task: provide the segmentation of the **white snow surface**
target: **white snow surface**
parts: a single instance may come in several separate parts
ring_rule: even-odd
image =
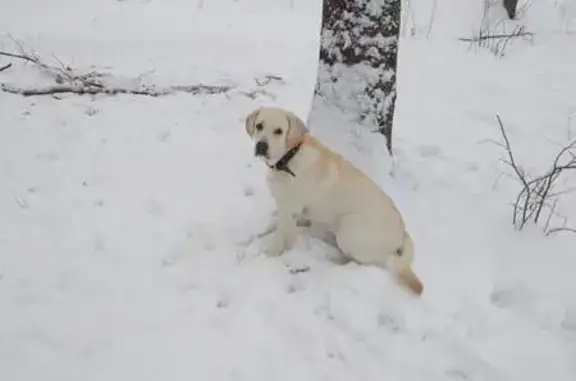
[[[422,298],[414,298],[396,286],[385,271],[353,264],[339,265],[327,259],[332,249],[314,240],[300,239],[295,248],[276,259],[263,256],[257,235],[269,225],[274,205],[263,180],[268,169],[253,159],[253,147],[244,133],[243,118],[260,104],[287,107],[306,119],[310,110],[316,74],[321,0],[101,0],[3,0],[0,4],[0,50],[12,51],[11,34],[50,61],[52,54],[80,71],[100,70],[126,79],[148,74],[159,84],[198,83],[231,85],[244,90],[258,89],[255,79],[271,74],[284,78],[263,87],[276,98],[260,95],[252,99],[235,90],[226,95],[177,95],[154,98],[130,96],[103,97],[73,96],[27,98],[0,92],[0,381],[250,380],[408,380],[572,381],[576,379],[576,236],[565,233],[547,237],[535,226],[518,233],[511,226],[511,203],[520,187],[502,174],[501,149],[484,141],[500,139],[495,113],[502,117],[519,160],[529,172],[545,169],[558,149],[576,130],[567,120],[576,113],[576,36],[568,32],[570,1],[536,1],[525,15],[526,28],[536,32],[533,42],[513,42],[506,56],[496,60],[488,50],[470,49],[456,38],[469,36],[482,18],[480,0],[438,0],[433,18],[429,0],[410,0],[411,23],[400,41],[398,100],[394,131],[395,163],[386,154],[383,137],[363,130],[333,124],[328,116],[308,127],[315,135],[370,174],[395,200],[416,243],[415,270],[426,284]],[[32,66],[12,59],[13,67],[0,73],[0,83],[30,84],[40,80]],[[576,200],[567,196],[558,210],[576,225]],[[9,60],[0,56],[0,67]]]

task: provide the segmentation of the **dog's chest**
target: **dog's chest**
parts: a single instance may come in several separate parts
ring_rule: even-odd
[[[302,180],[294,177],[287,173],[275,171],[272,171],[267,178],[269,187],[272,194],[276,201],[283,204],[299,204],[304,203],[302,191]]]
[[[322,187],[315,186],[315,188],[309,184],[317,184],[304,177],[293,177],[287,174],[273,172],[268,176],[268,184],[273,197],[280,208],[287,208],[291,210],[302,217],[313,221],[325,223],[332,223],[334,219],[334,206],[330,205],[329,198],[321,191]]]

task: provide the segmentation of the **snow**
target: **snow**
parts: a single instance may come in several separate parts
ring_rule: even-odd
[[[501,176],[500,148],[484,141],[500,139],[495,114],[502,116],[518,158],[529,172],[544,170],[568,135],[576,136],[576,122],[568,126],[569,117],[576,114],[576,39],[565,27],[574,24],[574,5],[564,2],[535,2],[526,14],[527,29],[536,32],[533,42],[515,41],[500,60],[484,49],[471,49],[457,37],[469,37],[482,18],[480,2],[439,0],[432,19],[430,1],[411,0],[410,8],[417,27],[408,26],[400,42],[398,98],[394,131],[395,161],[387,156],[383,137],[352,124],[334,125],[328,113],[308,127],[315,135],[367,172],[394,198],[416,243],[415,270],[426,284],[419,300],[399,289],[384,271],[352,264],[337,265],[326,258],[333,250],[316,241],[301,239],[293,250],[278,258],[264,258],[257,235],[269,225],[274,205],[263,181],[267,168],[254,160],[242,119],[258,105],[280,105],[307,119],[315,83],[320,13],[320,0],[138,1],[7,0],[0,2],[1,50],[12,51],[11,34],[50,61],[52,53],[79,70],[98,70],[128,79],[148,72],[148,81],[161,85],[202,83],[234,86],[229,94],[196,96],[182,93],[158,98],[128,96],[96,97],[69,96],[28,98],[0,92],[0,379],[13,381],[52,380],[402,380],[576,380],[576,236],[565,233],[547,237],[535,226],[519,233],[511,228],[511,202],[519,189],[517,182]],[[14,66],[0,74],[0,83],[25,84],[41,80],[31,66],[13,60]],[[253,99],[241,92],[261,89],[254,79],[271,74],[281,76],[284,81],[272,81]],[[575,197],[568,195],[558,210],[576,225]],[[428,38],[428,21],[435,22]]]

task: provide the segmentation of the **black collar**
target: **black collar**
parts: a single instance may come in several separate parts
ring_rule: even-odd
[[[296,177],[292,170],[288,166],[290,160],[294,158],[294,157],[298,152],[301,147],[302,143],[299,144],[287,151],[285,155],[278,160],[274,165],[270,166],[271,169],[277,171],[282,171],[287,173],[294,177]]]

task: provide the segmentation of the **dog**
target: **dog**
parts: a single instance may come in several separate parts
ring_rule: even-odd
[[[254,143],[254,155],[271,167],[266,180],[277,207],[277,226],[266,238],[265,253],[269,256],[278,256],[293,246],[302,226],[313,225],[333,235],[340,251],[350,259],[364,265],[373,265],[382,268],[392,268],[398,282],[419,296],[423,290],[423,284],[411,268],[414,257],[414,245],[411,237],[406,230],[402,216],[389,196],[363,172],[314,138],[300,118],[290,111],[274,107],[262,107],[251,112],[245,119],[246,132]]]

